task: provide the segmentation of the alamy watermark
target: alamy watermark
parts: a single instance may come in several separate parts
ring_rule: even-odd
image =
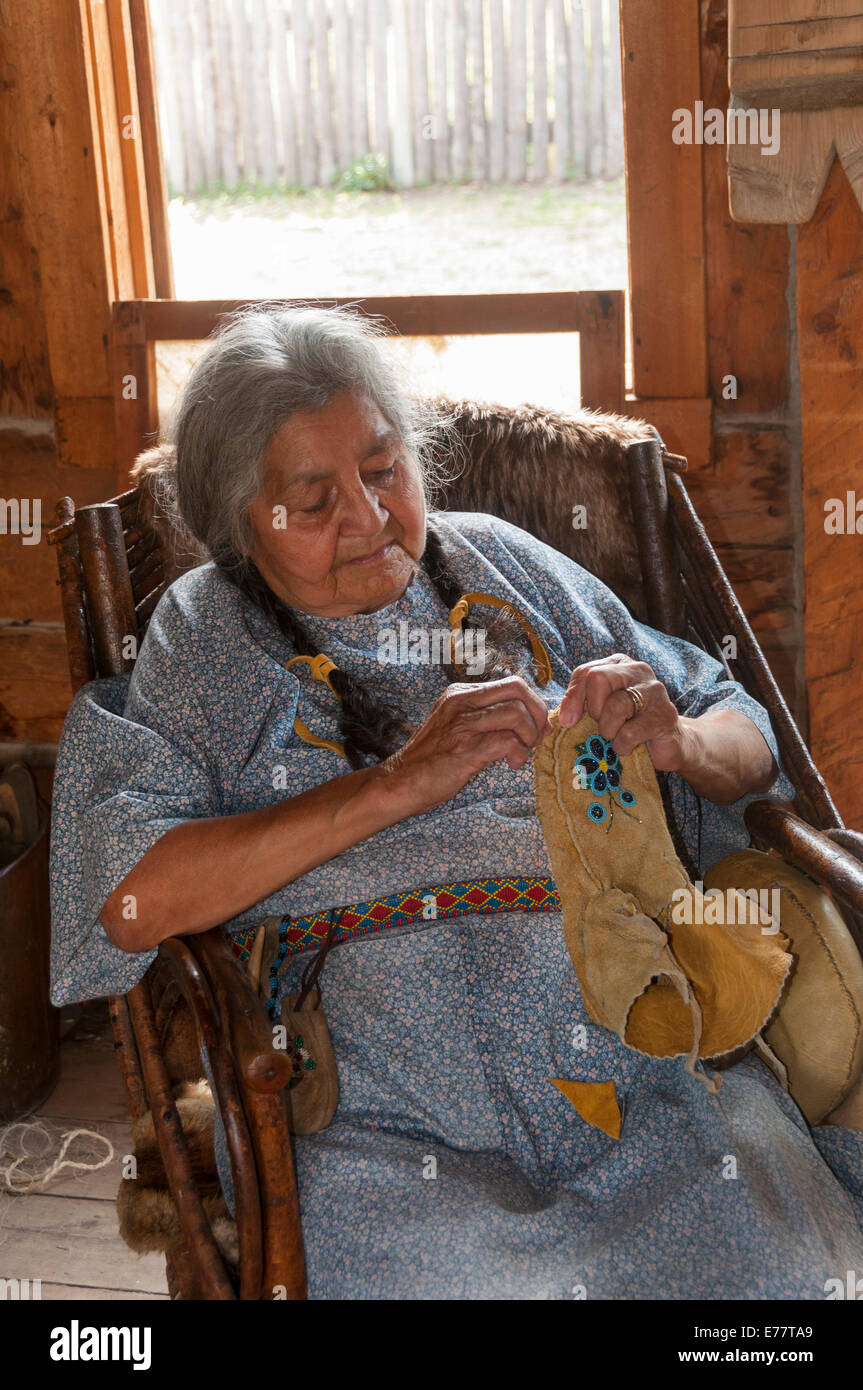
[[[671,920],[676,924],[717,925],[760,925],[762,934],[776,934],[779,930],[781,906],[781,889],[710,888],[705,893],[703,880],[695,883],[696,894],[690,887],[675,889],[672,894]]]
[[[20,535],[23,545],[37,545],[41,538],[41,498],[36,498],[0,498],[0,534]]]
[[[114,1326],[110,1327],[81,1325],[77,1319],[73,1319],[69,1326],[56,1326],[51,1333],[50,1358],[55,1361],[123,1361],[132,1363],[133,1370],[148,1370],[151,1365],[151,1329],[147,1327]]]
[[[485,669],[485,629],[469,628],[464,632],[447,628],[411,628],[406,620],[401,620],[397,627],[379,629],[377,657],[381,663],[396,665],[444,665],[453,661],[463,667],[469,676],[481,675]]]
[[[680,145],[703,144],[760,145],[762,155],[775,156],[780,151],[780,127],[781,113],[779,108],[729,108],[724,111],[719,108],[706,108],[702,101],[696,101],[692,112],[687,108],[676,108],[672,114],[672,141]]]
[[[854,490],[847,490],[844,498],[829,498],[824,503],[825,518],[824,523],[824,532],[829,535],[863,535],[863,494],[859,498]]]
[[[41,1285],[42,1287],[42,1278],[16,1278],[0,1277],[0,1301],[22,1301],[41,1300],[42,1296]]]

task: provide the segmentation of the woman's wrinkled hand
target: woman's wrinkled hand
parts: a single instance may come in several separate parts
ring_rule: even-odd
[[[616,753],[621,757],[631,753],[638,744],[645,744],[655,768],[664,771],[681,771],[691,762],[693,736],[691,722],[679,714],[665,687],[648,664],[620,652],[582,664],[574,669],[561,706],[560,722],[563,727],[571,727],[581,719],[585,709],[597,723],[599,734],[611,742]],[[643,709],[635,715],[633,700],[627,692],[628,687],[636,688],[644,702]]]
[[[547,707],[539,695],[518,675],[478,684],[452,683],[439,698],[424,722],[405,745],[382,764],[394,793],[406,804],[405,814],[417,814],[440,805],[453,797],[477,774],[495,762],[503,759],[513,771],[522,768],[541,739],[551,731]]]

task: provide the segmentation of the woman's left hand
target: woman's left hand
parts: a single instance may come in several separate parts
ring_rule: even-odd
[[[620,652],[579,665],[573,672],[560,709],[560,723],[564,728],[574,725],[582,718],[585,708],[597,724],[600,735],[610,741],[619,756],[628,755],[640,742],[645,744],[655,768],[664,771],[680,771],[691,761],[693,736],[690,724],[678,712],[665,687],[648,664]],[[634,714],[634,702],[626,688],[636,688],[643,700],[643,709]]]
[[[763,793],[774,784],[778,771],[773,754],[758,726],[742,711],[728,708],[710,709],[695,717],[680,715],[667,690],[649,665],[619,652],[581,665],[573,671],[559,714],[562,727],[573,727],[582,717],[585,707],[597,724],[600,735],[610,741],[619,757],[629,754],[643,742],[657,771],[678,772],[698,794],[720,804],[731,804],[747,793]],[[627,689],[636,688],[643,700],[643,708],[637,712]]]

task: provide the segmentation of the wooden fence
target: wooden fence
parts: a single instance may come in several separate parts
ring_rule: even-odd
[[[261,188],[331,186],[359,161],[382,161],[392,183],[403,187],[450,181],[514,182],[617,177],[624,168],[618,0],[181,0],[150,0],[162,130],[169,186],[173,194],[256,185]]]

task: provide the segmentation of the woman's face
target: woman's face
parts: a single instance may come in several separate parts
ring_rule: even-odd
[[[266,456],[262,489],[249,511],[255,539],[251,558],[273,591],[291,607],[318,616],[335,617],[378,610],[399,598],[413,578],[425,546],[426,507],[418,464],[373,401],[342,391],[321,411],[296,413],[275,433]]]

